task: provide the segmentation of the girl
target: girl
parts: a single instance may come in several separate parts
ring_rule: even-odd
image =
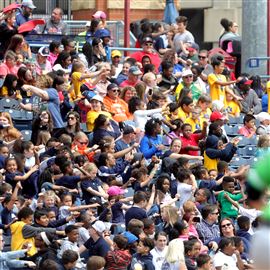
[[[17,81],[18,80],[16,75],[11,74],[7,74],[7,76],[5,78],[3,85],[1,89],[1,97],[5,97],[7,96],[13,98],[15,98],[16,91]]]
[[[196,258],[199,256],[201,248],[201,244],[198,239],[195,238],[184,242],[185,252],[185,260],[186,266],[188,270],[196,270],[197,268]]]
[[[76,212],[72,214],[76,216],[76,215],[79,216],[79,212],[77,211],[80,211],[91,208],[94,208],[100,205],[96,203],[94,204],[88,205],[74,206],[74,202],[73,197],[71,193],[64,193],[61,197],[62,206],[59,209],[59,213],[58,218],[60,219],[64,219],[71,215],[71,212]],[[70,222],[64,226],[74,224],[74,221],[70,221]]]
[[[3,125],[3,129],[0,130],[0,140],[2,140],[6,142],[11,142],[22,137],[21,133],[13,126],[13,123],[10,114],[7,112],[0,112],[0,125]]]
[[[156,204],[160,205],[161,208],[166,207],[164,206],[170,205],[175,206],[175,203],[179,198],[180,197],[177,193],[174,199],[172,197],[170,191],[170,179],[169,175],[165,174],[162,175],[160,175],[156,183]]]
[[[35,165],[26,173],[25,174],[19,171],[18,170],[18,164],[15,158],[11,157],[6,159],[5,164],[5,171],[6,169],[5,180],[6,182],[12,185],[13,188],[15,188],[16,184],[17,181],[21,181],[23,189],[22,188],[22,193],[31,197],[32,197],[37,194],[37,180],[34,174],[33,176],[31,175],[37,171],[38,171],[38,165]]]
[[[39,165],[39,159],[38,154],[32,142],[30,141],[25,141],[21,143],[22,149],[22,151],[26,159],[25,162],[25,169],[29,169],[35,165]]]
[[[47,190],[49,191],[44,192],[43,196],[40,197],[41,201],[43,198],[43,208],[48,209],[48,213],[49,211],[53,211],[57,217],[59,213],[59,208],[57,206],[58,203],[60,203],[60,200],[58,196],[56,196],[55,192],[51,190]]]

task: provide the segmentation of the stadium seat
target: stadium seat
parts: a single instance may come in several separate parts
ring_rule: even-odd
[[[22,136],[23,136],[23,140],[28,141],[30,141],[31,140],[32,130],[21,130]]]
[[[233,125],[239,124],[243,124],[243,117],[242,116],[236,117],[231,117],[230,115],[229,119],[229,123]]]
[[[234,158],[234,159],[230,161],[230,166],[234,168],[237,168],[244,165],[250,165],[248,164],[247,163],[247,159],[245,159],[241,157],[238,157]]]
[[[239,147],[243,146],[241,147],[246,146],[256,146],[257,144],[257,139],[255,136],[251,138],[241,137],[239,137],[240,140],[238,145]]]
[[[238,133],[238,131],[241,126],[237,125],[224,125],[224,129],[225,129],[227,135],[230,136],[236,136],[240,135]]]
[[[255,156],[257,149],[256,147],[252,146],[248,146],[241,148],[239,147],[237,151],[238,154],[243,157],[250,157]]]
[[[19,106],[19,102],[17,100],[8,98],[4,98],[0,100],[0,111],[7,111],[9,109],[13,109],[18,110]]]

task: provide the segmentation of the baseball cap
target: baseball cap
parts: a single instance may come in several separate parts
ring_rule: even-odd
[[[95,95],[91,98],[90,103],[92,100],[96,100],[101,102],[102,104],[103,102],[103,97],[102,97],[99,95]]]
[[[107,192],[109,196],[115,196],[124,194],[125,192],[123,189],[117,186],[113,186],[109,187],[109,188]]]
[[[2,12],[5,14],[9,12],[19,8],[20,7],[22,6],[20,4],[12,3],[13,4],[6,6],[8,7],[3,8]]]
[[[106,19],[106,17],[107,17],[105,12],[101,11],[96,11],[92,16],[93,18],[100,19]]]
[[[57,65],[53,66],[53,71],[57,72],[58,71],[60,70],[68,74],[69,73],[70,73],[68,69],[64,69],[61,65],[62,64],[55,64]]]
[[[96,31],[94,36],[98,38],[110,37],[111,35],[109,30],[105,28],[104,29],[100,29]]]
[[[97,220],[99,221],[94,222],[94,224],[92,224],[92,227],[100,234],[102,234],[106,228],[104,222]]]
[[[18,27],[18,33],[30,32],[31,31],[38,25],[43,25],[45,24],[45,20],[43,19],[33,19],[29,21],[24,23]]]
[[[251,85],[253,82],[253,80],[249,80],[247,77],[243,77],[243,79],[242,80],[238,82],[238,84]]]
[[[189,69],[185,69],[182,73],[182,77],[187,77],[185,76],[193,75],[192,71]]]
[[[133,127],[129,125],[125,125],[123,129],[123,134],[126,135],[130,134],[135,133],[135,131]]]
[[[210,116],[210,121],[213,122],[219,120],[225,120],[225,119],[224,115],[217,111],[214,111]]]
[[[146,37],[144,38],[142,43],[144,44],[145,43],[153,43],[153,39],[150,37]]]
[[[124,237],[128,239],[128,244],[131,244],[137,241],[138,239],[135,235],[127,231],[122,234]]]
[[[114,88],[119,88],[119,86],[117,84],[113,83],[109,84],[107,87],[107,91],[109,91],[113,89]]]
[[[111,53],[111,57],[113,58],[117,56],[120,57],[122,56],[121,52],[118,50],[113,50]]]
[[[262,112],[255,116],[256,118],[257,119],[261,122],[263,122],[265,120],[270,120],[270,115],[266,112]]]
[[[27,7],[31,9],[35,9],[36,7],[33,3],[33,1],[31,0],[24,0],[21,5]]]
[[[195,50],[199,51],[199,47],[198,44],[194,43],[190,43],[192,44],[186,49],[189,51],[195,51]]]
[[[130,73],[134,75],[142,75],[142,73],[138,67],[136,66],[132,66],[131,68],[130,66],[129,73]]]
[[[38,50],[38,52],[40,55],[48,57],[50,52],[48,47],[44,46],[42,47]]]

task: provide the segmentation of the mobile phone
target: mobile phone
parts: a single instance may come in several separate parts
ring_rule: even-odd
[[[149,93],[150,97],[153,93],[153,89],[149,89],[148,95]]]
[[[193,217],[192,221],[198,223],[200,222],[200,217],[196,216],[194,217]]]

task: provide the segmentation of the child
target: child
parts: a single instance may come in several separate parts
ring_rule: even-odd
[[[91,256],[88,261],[87,264],[87,270],[97,270],[104,269],[106,262],[104,258],[100,256]]]
[[[132,258],[131,265],[131,269],[133,270],[137,269],[154,270],[155,268],[152,262],[153,257],[150,252],[154,247],[154,242],[152,239],[148,238],[143,238],[139,243],[137,247],[137,253],[134,254]],[[138,266],[139,264],[139,268]]]
[[[8,158],[9,154],[9,150],[7,146],[3,144],[1,144],[0,147],[0,168],[1,170],[4,169],[5,163],[5,159]]]
[[[240,112],[241,112],[239,104],[235,101],[233,96],[230,94],[232,93],[226,92],[226,106],[225,108],[229,116],[234,117],[238,117],[240,116]]]
[[[185,260],[186,266],[188,270],[196,270],[197,268],[196,258],[199,256],[201,248],[201,244],[199,240],[195,238],[187,241],[184,241],[185,255]]]
[[[186,124],[190,124],[190,125],[192,129],[192,133],[193,133],[197,130],[201,130],[202,128],[202,122],[200,120],[201,108],[199,107],[194,107],[192,111],[191,116],[188,117],[185,122]]]
[[[166,115],[166,120],[168,121],[172,121],[178,119],[178,104],[174,102],[173,102],[169,104],[168,103],[169,112],[170,113]]]
[[[251,236],[249,232],[251,225],[249,217],[243,216],[241,216],[237,218],[237,224],[239,228],[236,233],[237,236],[242,237],[249,241],[251,241]]]
[[[243,197],[243,191],[241,188],[241,193],[237,194],[234,194],[235,186],[235,179],[229,176],[225,176],[223,179],[223,183],[222,184],[223,189],[224,190],[219,193],[217,198],[220,204],[221,208],[221,219],[226,218],[226,217],[235,220],[237,217],[238,213],[238,209],[227,199],[225,195],[227,194],[233,201],[238,201],[242,199]]]
[[[22,190],[22,194],[27,196],[31,198],[37,194],[37,179],[34,174],[33,176],[31,175],[38,171],[38,166],[34,165],[27,173],[23,174],[24,173],[18,171],[18,164],[15,158],[13,157],[6,159],[5,164],[6,173],[5,176],[5,181],[10,184],[14,189],[17,181],[21,181],[23,189]]]
[[[216,180],[218,173],[216,169],[212,169],[208,171],[210,181],[211,180]]]
[[[107,270],[115,270],[113,269],[123,270],[127,269],[127,268],[131,261],[131,255],[127,249],[128,241],[128,239],[122,235],[116,235],[113,240],[113,251],[109,251],[106,256],[106,258]]]
[[[38,155],[35,149],[34,144],[30,141],[23,141],[21,147],[22,145],[22,150],[25,157],[25,169],[29,169],[36,165],[36,164],[39,165],[39,160]]]
[[[255,119],[256,119],[253,115],[247,114],[244,118],[243,120],[244,126],[239,129],[238,132],[239,134],[244,136],[248,138],[252,138],[256,133]]]
[[[3,85],[1,89],[1,97],[15,97],[16,91],[17,80],[18,80],[17,76],[12,74],[7,74],[7,76],[5,78]]]
[[[197,209],[201,212],[202,208],[206,205],[207,205],[209,200],[211,196],[211,195],[210,191],[206,188],[201,188],[197,190],[196,189],[195,196],[195,200]]]
[[[197,188],[197,184],[194,176],[189,170],[185,169],[180,169],[182,170],[179,170],[176,176],[177,180],[178,180],[177,191],[177,192],[180,196],[180,202],[179,200],[180,209],[181,209],[185,202],[190,199]]]
[[[61,262],[60,262],[63,267],[64,270],[71,270],[76,269],[77,262],[79,258],[79,257],[78,253],[72,250],[65,250],[62,255]],[[48,269],[50,269],[49,266]]]
[[[210,108],[211,102],[211,98],[207,95],[201,95],[198,100],[197,104],[198,105],[196,106],[201,108],[201,111],[200,118],[202,122],[206,121],[207,123],[210,119],[210,116],[212,112]]]
[[[58,56],[61,51],[61,43],[58,41],[52,41],[49,46],[50,53],[48,57],[47,56],[47,60],[51,63],[52,68],[54,66],[54,62],[55,62]]]
[[[253,269],[248,267],[250,259],[249,260],[249,255],[246,253],[244,251],[245,248],[243,240],[242,241],[241,237],[235,236],[237,237],[233,237],[233,238],[235,245],[236,250],[239,251],[241,258],[246,267],[244,268],[247,269]]]
[[[185,96],[181,101],[179,105],[180,105],[180,107],[178,111],[178,117],[182,122],[186,122],[185,121],[190,115],[194,106],[193,103],[193,99],[187,96]]]
[[[197,268],[198,266],[197,270],[211,270],[213,269],[211,265],[211,257],[209,255],[205,254],[201,254],[196,258]]]
[[[82,268],[86,266],[83,264],[79,255],[79,248],[77,244],[79,234],[77,226],[73,225],[68,225],[65,229],[65,234],[66,234],[68,239],[63,241],[63,242],[59,251],[58,252],[58,258],[61,259],[63,254],[66,250],[72,250],[78,253],[78,259],[76,263],[76,269],[84,269]]]

